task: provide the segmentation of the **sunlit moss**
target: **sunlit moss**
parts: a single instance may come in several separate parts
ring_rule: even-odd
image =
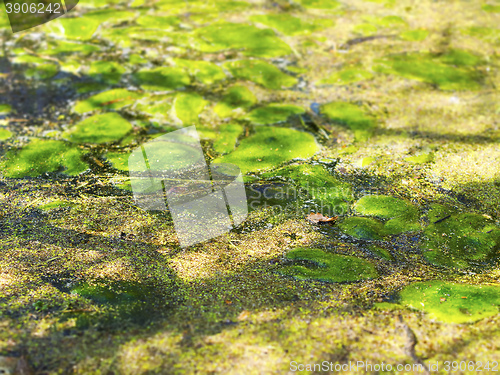
[[[61,169],[65,174],[72,175],[76,175],[86,170],[89,166],[81,159],[82,154],[79,149],[64,142],[60,141],[50,141],[34,139],[30,143],[19,150],[13,150],[8,152],[0,163],[0,171],[6,177],[15,178],[29,176],[35,177],[47,172],[55,172]]]
[[[237,114],[243,110],[250,107],[257,102],[257,99],[253,93],[246,86],[236,85],[227,89],[223,96],[221,101],[214,107],[214,111],[219,117],[223,118],[230,117]]]
[[[63,134],[63,135],[73,142],[80,143],[105,143],[117,141],[123,137],[132,130],[132,125],[120,115],[116,113],[106,113],[92,116],[80,122]]]
[[[131,91],[124,89],[114,89],[90,97],[90,98],[77,102],[73,108],[76,113],[83,113],[98,110],[116,110],[133,103],[142,96],[140,93]]]
[[[434,280],[425,282],[414,283],[404,288],[400,294],[400,304],[425,312],[428,318],[449,323],[470,323],[498,314],[500,303],[500,289],[498,286],[482,285],[472,285],[452,283]]]
[[[366,141],[371,135],[376,125],[375,120],[358,106],[354,104],[343,102],[332,102],[321,107],[321,112],[327,116],[330,120],[346,126],[354,132],[355,139],[361,141]]]
[[[261,125],[265,125],[277,123],[286,121],[292,115],[304,113],[304,109],[298,106],[294,105],[277,103],[274,103],[267,106],[258,108],[249,113],[246,117],[246,119],[255,124]]]
[[[227,69],[229,69],[232,74],[238,78],[249,80],[268,88],[273,89],[279,89],[293,86],[297,83],[297,79],[280,71],[277,67],[264,61],[258,60],[237,60],[239,61],[229,62],[224,64]]]
[[[318,151],[318,147],[312,135],[292,129],[262,126],[255,129],[255,133],[251,136],[242,140],[239,147],[235,151],[216,160],[214,162],[232,163],[238,165],[243,173],[276,167],[283,162],[289,160],[296,158],[306,158],[312,156]]]

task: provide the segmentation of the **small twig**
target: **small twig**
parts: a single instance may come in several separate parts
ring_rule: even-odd
[[[432,223],[435,224],[440,223],[445,220],[451,217],[451,213],[450,215],[448,215]]]
[[[398,317],[399,321],[399,326],[403,331],[406,337],[405,338],[406,342],[404,348],[405,353],[414,361],[418,364],[422,366],[424,371],[422,372],[426,375],[431,375],[428,369],[422,360],[416,355],[415,348],[418,342],[417,338],[415,334],[411,328],[404,322],[404,321],[400,314]]]
[[[365,37],[356,38],[348,40],[348,41],[339,47],[342,49],[347,49],[352,46],[358,44],[378,39],[388,38],[392,38],[398,36],[394,34],[389,34],[391,35],[376,35]]]

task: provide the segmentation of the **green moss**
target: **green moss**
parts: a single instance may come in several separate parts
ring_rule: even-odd
[[[168,30],[179,24],[182,21],[178,17],[174,16],[169,16],[163,17],[163,16],[141,15],[136,21],[137,24],[148,28],[155,28],[163,30]]]
[[[9,130],[2,128],[0,128],[0,141],[8,139],[11,137],[12,137],[12,132],[9,131]]]
[[[224,65],[235,77],[252,81],[267,88],[274,89],[280,89],[290,87],[294,85],[298,82],[297,79],[282,72],[275,66],[264,61],[258,60],[239,60],[225,63]]]
[[[80,114],[98,110],[116,110],[128,105],[133,104],[136,100],[142,96],[140,93],[123,89],[115,89],[106,91],[90,97],[90,98],[77,102],[73,108],[75,112]]]
[[[242,111],[250,107],[257,102],[257,99],[253,93],[246,86],[236,85],[227,89],[222,99],[214,108],[214,112],[221,118],[225,118],[237,115],[237,113]]]
[[[498,314],[498,308],[500,304],[500,287],[496,286],[482,285],[474,285],[460,284],[434,280],[434,281],[421,282],[412,284],[404,288],[400,294],[400,304],[410,307],[417,310],[424,311],[429,318],[448,323],[471,323]]]
[[[359,239],[370,240],[378,240],[382,239],[383,231],[383,223],[375,219],[369,218],[353,217],[349,217],[340,221],[338,225],[341,230],[345,233],[351,236]]]
[[[469,213],[458,214],[446,209],[442,206],[437,205],[432,208],[428,214],[430,224],[424,229],[424,236],[421,247],[424,253],[426,259],[435,264],[452,267],[463,268],[482,265],[493,258],[497,258],[500,245],[500,229],[490,220],[480,215]]]
[[[0,168],[5,177],[16,178],[28,176],[35,177],[47,172],[53,172],[58,171],[61,167],[65,167],[64,173],[68,175],[76,175],[84,171],[88,168],[87,164],[80,159],[82,155],[80,150],[61,141],[50,141],[34,139],[30,143],[19,150],[10,150],[0,164]]]
[[[434,153],[430,152],[431,153],[421,153],[421,154],[405,158],[405,160],[413,164],[423,164],[430,163],[434,161]]]
[[[133,75],[141,86],[143,88],[147,90],[160,91],[176,89],[190,84],[190,79],[188,74],[182,68],[159,67],[161,68],[147,69],[141,70]]]
[[[0,104],[0,115],[4,115],[8,114],[12,111],[12,107],[8,104]]]
[[[59,40],[56,42],[49,43],[50,47],[43,53],[47,55],[70,54],[80,53],[86,55],[87,55],[93,52],[99,51],[100,49],[99,45],[80,43],[76,43]]]
[[[268,29],[260,29],[254,26],[242,24],[224,23],[220,23],[197,29],[194,33],[195,37],[191,46],[204,52],[213,52],[225,50],[242,50],[243,55],[258,57],[276,57],[290,54],[292,50],[287,44],[277,37],[273,31]]]
[[[54,200],[50,202],[40,206],[38,206],[38,209],[45,211],[49,211],[57,208],[64,207],[69,207],[73,205],[69,202],[62,200]]]
[[[298,2],[303,6],[306,8],[318,9],[327,10],[336,9],[340,7],[341,7],[341,3],[335,0],[299,0]]]
[[[168,115],[172,107],[172,103],[174,96],[171,94],[166,94],[154,95],[155,94],[140,98],[133,107],[133,110],[146,115],[155,119],[164,120]]]
[[[86,13],[83,18],[90,22],[97,20],[102,24],[104,23],[108,25],[118,24],[124,21],[128,21],[136,17],[136,13],[134,12],[126,11],[122,10],[110,9],[101,9],[103,10],[98,10]]]
[[[90,66],[89,73],[92,76],[98,79],[111,84],[115,84],[119,82],[123,73],[126,71],[122,64],[112,61],[93,61]]]
[[[408,53],[410,54],[393,55],[380,60],[373,70],[385,73],[399,75],[403,77],[417,80],[429,83],[435,85],[444,90],[476,90],[481,88],[482,75],[475,70],[464,66],[455,66],[445,59],[440,60],[439,58],[429,54],[421,53]]]
[[[341,70],[331,75],[327,78],[320,80],[320,84],[326,84],[345,85],[362,81],[368,80],[373,78],[373,74],[365,69],[354,67],[349,67]]]
[[[213,147],[216,152],[224,154],[231,152],[235,149],[235,145],[237,140],[239,136],[243,131],[243,126],[236,124],[224,124],[219,127],[219,135],[217,135]]]
[[[242,140],[239,147],[233,152],[218,159],[214,162],[230,163],[238,165],[243,173],[276,167],[283,162],[296,158],[307,158],[312,156],[318,151],[318,147],[313,136],[309,134],[292,129],[262,126],[255,129],[255,133],[249,137]]]
[[[87,40],[91,39],[101,22],[95,18],[77,17],[68,18],[64,17],[52,21],[45,26],[52,32],[68,39],[79,40]]]
[[[411,231],[416,231],[421,229],[420,225],[418,222],[418,209],[409,203],[401,199],[388,196],[378,195],[367,195],[358,200],[354,206],[354,210],[361,215],[373,216],[384,219],[392,219],[385,223],[382,234],[386,235],[391,235]]]
[[[105,156],[106,156],[106,159],[110,162],[114,169],[115,168],[124,171],[128,171],[128,157],[129,157],[131,153],[108,152]]]
[[[258,108],[249,113],[245,118],[251,122],[255,124],[261,125],[265,125],[277,123],[286,121],[289,117],[296,114],[300,114],[305,112],[303,108],[295,105],[284,104],[278,103],[273,103],[269,105],[264,107]]]
[[[407,41],[422,41],[426,39],[429,33],[428,30],[422,29],[415,29],[413,30],[408,30],[401,33],[399,35],[400,38]]]
[[[208,103],[208,101],[204,100],[203,97],[197,94],[179,93],[176,97],[173,104],[173,109],[175,117],[181,121],[185,125],[193,125],[199,123],[199,116],[200,114]]]
[[[354,199],[351,186],[347,183],[340,181],[327,171],[323,166],[319,165],[302,164],[302,165],[289,166],[276,170],[278,171],[265,173],[262,177],[267,178],[274,178],[279,177],[294,181],[297,185],[306,190],[310,196],[314,199],[317,204],[324,208],[328,208],[330,212],[334,212],[337,214],[344,214],[349,209],[350,205]]]
[[[78,143],[107,143],[117,141],[123,137],[132,130],[132,125],[117,113],[106,113],[92,116],[80,122],[63,134],[63,136],[67,137],[70,141]]]
[[[369,262],[355,257],[328,253],[319,249],[296,248],[287,253],[286,257],[291,260],[311,262],[309,265],[296,265],[284,267],[280,271],[281,274],[289,276],[302,280],[317,280],[329,282],[353,282],[379,277],[374,265]]]
[[[486,4],[482,6],[482,9],[487,12],[495,13],[499,13],[500,11],[500,5],[498,5]]]
[[[206,61],[197,61],[181,59],[174,59],[176,66],[187,69],[190,75],[194,77],[200,83],[209,85],[226,78],[226,75],[221,67],[213,63]]]
[[[333,121],[346,126],[354,132],[355,139],[359,141],[366,141],[371,135],[376,125],[374,119],[358,106],[354,104],[343,102],[331,102],[321,107],[321,112]]]
[[[363,215],[374,216],[385,219],[395,218],[401,216],[413,217],[417,216],[418,211],[412,204],[402,199],[395,198],[390,196],[378,195],[367,195],[358,200],[354,206],[354,210],[358,213]]]
[[[271,27],[286,35],[294,35],[309,34],[313,32],[333,25],[333,21],[326,19],[316,19],[313,21],[306,21],[300,18],[284,13],[279,14],[263,15],[250,16],[251,20]]]

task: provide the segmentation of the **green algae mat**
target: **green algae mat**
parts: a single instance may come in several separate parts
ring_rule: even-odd
[[[81,2],[65,16],[13,35],[5,7],[0,9],[0,373],[71,374],[282,374],[293,372],[295,364],[391,363],[393,368],[423,364],[423,372],[447,373],[445,361],[457,361],[456,374],[473,373],[459,361],[481,363],[488,374],[500,360],[500,52],[500,2],[496,0],[395,1],[391,0],[208,0],[90,0]],[[225,189],[226,204],[236,186],[244,188],[249,212],[244,220],[229,228],[216,217],[202,228],[208,232],[213,224],[225,227],[222,234],[183,249],[176,234],[178,218],[172,211],[147,209],[138,204],[129,175],[129,157],[141,150],[152,174],[163,174],[161,161],[176,157],[176,186],[171,177],[164,196],[175,195],[181,203],[193,197],[206,199],[203,188],[229,179],[236,182]],[[166,142],[169,133],[192,127],[196,128],[196,140],[180,134]],[[196,183],[177,182],[186,173],[198,173]],[[191,160],[207,166],[206,174],[193,170]],[[226,205],[213,202],[214,211]]]

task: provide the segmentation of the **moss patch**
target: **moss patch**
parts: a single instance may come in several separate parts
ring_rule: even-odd
[[[220,23],[197,29],[195,33],[196,38],[193,41],[193,47],[204,52],[214,52],[224,50],[243,50],[243,54],[248,56],[263,57],[276,57],[286,55],[291,53],[291,48],[279,38],[275,34],[272,30],[266,29],[260,29],[254,26],[242,24],[224,23]]]
[[[490,220],[481,215],[470,213],[458,214],[439,205],[434,205],[428,215],[430,223],[424,231],[424,238],[421,247],[424,253],[426,259],[435,264],[459,268],[464,268],[482,265],[487,262],[498,257],[498,250],[500,247],[500,229]]]
[[[255,134],[242,140],[239,147],[235,151],[216,160],[214,162],[230,163],[238,165],[243,173],[276,167],[283,162],[289,160],[296,158],[306,158],[312,156],[318,151],[318,147],[312,135],[292,129],[262,126],[255,129]]]
[[[63,134],[66,137],[73,142],[80,143],[105,143],[114,142],[119,140],[132,130],[132,125],[117,113],[106,113],[92,116],[80,122]]]
[[[180,68],[161,67],[159,68],[147,69],[141,70],[133,75],[141,87],[147,90],[160,91],[170,90],[182,87],[188,85],[191,81],[188,74],[184,69]]]
[[[227,89],[223,96],[221,101],[214,107],[214,111],[219,117],[223,118],[232,117],[236,116],[257,102],[257,99],[253,93],[246,86],[236,85]]]
[[[116,110],[128,105],[133,104],[136,100],[142,96],[140,93],[131,91],[124,89],[114,89],[94,95],[89,98],[76,103],[73,109],[75,112],[80,114],[97,110]]]
[[[289,117],[295,114],[300,114],[305,112],[304,109],[298,106],[294,105],[274,103],[267,106],[255,109],[246,116],[246,119],[255,124],[261,125],[265,125],[277,123],[286,121]]]
[[[448,323],[471,323],[498,314],[500,303],[500,286],[458,284],[435,280],[433,281],[421,282],[412,284],[404,288],[400,294],[400,303],[414,309],[424,311],[429,318]]]
[[[296,248],[287,253],[286,257],[291,260],[300,261],[307,261],[309,265],[296,265],[284,267],[280,270],[280,274],[291,276],[297,279],[304,280],[317,280],[329,282],[352,282],[379,277],[374,265],[369,262],[355,257],[328,253],[319,249]]]
[[[347,183],[338,180],[321,165],[301,164],[303,165],[287,166],[276,171],[263,174],[264,178],[283,178],[294,181],[297,185],[306,190],[310,196],[314,199],[318,206],[329,211],[322,213],[326,215],[342,215],[346,213],[353,200],[353,192],[351,186]]]
[[[379,60],[378,64],[373,68],[377,71],[386,73],[399,75],[403,77],[417,80],[429,83],[435,85],[444,90],[476,90],[481,88],[482,75],[467,65],[455,63],[460,61],[460,57],[464,61],[464,54],[454,60],[445,57],[440,58],[429,54],[419,53],[411,53],[402,55],[395,55]]]
[[[50,141],[34,139],[30,143],[19,150],[12,150],[6,153],[4,160],[0,164],[3,175],[6,177],[16,178],[28,176],[35,177],[47,172],[54,172],[64,167],[64,173],[70,175],[76,175],[84,171],[88,168],[87,164],[81,160],[82,153],[79,149],[64,142],[60,141]]]
[[[374,119],[358,106],[354,104],[343,102],[331,102],[321,107],[321,112],[331,120],[342,125],[346,126],[353,131],[356,140],[361,141],[366,141],[371,136],[376,125]]]
[[[345,233],[351,236],[359,239],[370,240],[378,240],[382,239],[383,233],[383,223],[375,219],[369,218],[353,217],[349,217],[340,221],[338,225],[341,230]]]
[[[298,81],[297,79],[280,71],[277,67],[264,61],[256,60],[240,60],[226,63],[224,65],[235,77],[252,81],[267,88],[274,89],[280,89],[290,87],[296,84]]]

